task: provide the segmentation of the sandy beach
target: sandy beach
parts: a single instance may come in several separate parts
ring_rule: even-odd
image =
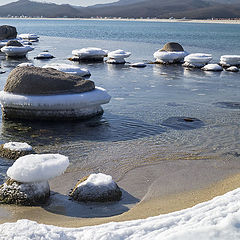
[[[139,167],[130,171],[117,182],[123,191],[123,196],[121,201],[117,203],[101,204],[80,204],[69,200],[67,194],[79,178],[80,173],[76,172],[68,172],[50,182],[52,192],[51,201],[45,206],[39,207],[1,206],[0,211],[0,223],[9,222],[14,222],[20,219],[28,219],[41,223],[65,227],[77,227],[93,225],[116,221],[134,220],[171,212],[191,207],[197,204],[211,199],[234,189],[240,187],[240,164],[235,160],[212,160],[203,159],[201,160],[183,160],[161,161],[156,164]]]

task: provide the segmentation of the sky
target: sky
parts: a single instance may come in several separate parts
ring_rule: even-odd
[[[50,2],[58,4],[69,4],[79,6],[88,6],[98,4],[109,3],[119,1],[117,0],[34,0],[32,1],[43,2]],[[4,5],[12,2],[16,2],[18,0],[0,0],[0,5]]]

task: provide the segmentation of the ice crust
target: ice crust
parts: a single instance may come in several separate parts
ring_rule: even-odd
[[[53,58],[53,55],[47,52],[42,52],[38,54],[36,58]]]
[[[26,183],[46,181],[57,176],[62,174],[67,168],[69,164],[68,157],[60,154],[31,154],[19,158],[15,161],[13,165],[8,169],[7,174],[10,178],[22,183]]]
[[[220,64],[222,64],[224,66],[233,66],[237,65],[236,66],[240,65],[240,55],[224,55],[222,56],[221,56],[220,60]]]
[[[30,67],[35,65],[32,63],[28,63],[27,61],[26,63],[22,63],[17,65],[17,67],[26,67],[30,66]]]
[[[7,142],[9,143],[5,143],[3,146],[3,148],[8,149],[12,151],[32,151],[32,146],[31,146],[28,144],[24,142]]]
[[[115,59],[123,59],[129,57],[131,54],[131,52],[126,52],[123,50],[119,49],[108,53],[108,58]]]
[[[107,50],[102,50],[101,48],[89,47],[88,48],[76,49],[72,51],[72,54],[79,57],[89,57],[93,56],[102,57],[106,56],[108,52]]]
[[[157,61],[164,63],[172,63],[176,61],[180,61],[184,59],[188,54],[188,53],[184,51],[180,52],[174,52],[160,51],[156,51],[154,54],[154,59],[155,57]]]
[[[205,65],[202,69],[202,70],[207,71],[222,71],[223,69],[220,65],[216,64],[209,64]]]
[[[28,52],[33,50],[34,48],[30,46],[26,45],[21,47],[13,46],[5,46],[1,48],[1,51],[10,56],[22,54],[26,54]]]
[[[84,68],[80,68],[80,67],[68,64],[52,63],[54,64],[48,64],[43,66],[43,68],[53,68],[60,71],[71,74],[82,76],[87,76],[91,75],[89,71],[87,70],[89,69]]]
[[[17,36],[23,39],[34,40],[39,38],[39,36],[35,34],[31,34],[27,33],[28,34],[21,34]]]
[[[211,54],[197,53],[193,53],[195,54],[190,54],[184,58],[184,61],[190,63],[198,63],[202,64],[201,63],[205,64],[209,63],[212,59],[212,55]]]
[[[0,91],[0,102],[3,107],[17,107],[21,106],[27,109],[47,109],[51,110],[60,109],[58,110],[69,108],[79,108],[81,107],[86,108],[89,106],[105,104],[109,102],[112,97],[107,93],[105,89],[99,87],[95,87],[95,89],[91,91],[77,94],[66,94],[52,95],[40,96],[20,95],[9,93],[4,91]]]
[[[156,240],[204,240],[236,240],[240,239],[240,188],[221,196],[217,197],[207,202],[202,203],[190,208],[175,212],[145,219],[121,222],[111,222],[106,224],[94,226],[78,228],[64,228],[48,225],[41,224],[28,220],[19,220],[14,223],[5,223],[0,226],[0,230],[1,234],[0,239],[21,239],[32,240],[36,239],[47,240],[66,240],[64,239],[78,240],[82,239],[87,240],[99,240],[97,239],[111,240],[115,239],[122,240],[149,240],[147,239]]]
[[[137,67],[142,68],[148,66],[143,62],[136,62],[138,63],[133,63],[129,65],[132,67]]]

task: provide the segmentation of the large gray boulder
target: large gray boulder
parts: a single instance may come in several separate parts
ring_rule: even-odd
[[[16,67],[9,75],[7,81],[4,88],[4,91],[7,92],[24,95],[54,95],[58,94],[79,93],[87,92],[95,89],[95,85],[93,81],[83,79],[82,77],[65,73],[51,68],[29,67]]]
[[[3,25],[1,26],[0,27],[0,40],[11,39],[13,39],[17,37],[17,31],[15,27],[7,25]]]
[[[166,43],[160,51],[173,52],[183,52],[184,50],[182,46],[178,43],[174,42],[169,42],[167,43]]]

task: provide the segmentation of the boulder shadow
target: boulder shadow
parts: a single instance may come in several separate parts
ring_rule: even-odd
[[[43,209],[49,212],[70,217],[87,218],[92,218],[109,217],[119,215],[127,211],[141,200],[136,198],[121,188],[122,193],[122,197],[120,201],[99,203],[97,202],[78,202],[70,199],[69,196],[54,192],[51,192],[50,198],[47,204],[42,206]]]

